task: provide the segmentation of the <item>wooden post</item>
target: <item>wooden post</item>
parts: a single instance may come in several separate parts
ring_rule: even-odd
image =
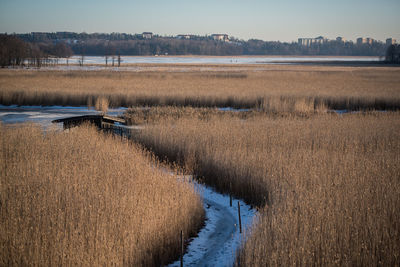
[[[241,234],[242,232],[241,217],[240,212],[240,201],[238,201],[238,212],[239,224],[239,228]]]
[[[180,262],[180,266],[183,267],[183,262],[184,246],[184,239],[183,232],[181,229],[181,253]]]
[[[232,207],[232,182],[230,182],[230,207]]]

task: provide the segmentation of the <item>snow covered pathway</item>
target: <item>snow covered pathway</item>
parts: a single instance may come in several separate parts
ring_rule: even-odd
[[[203,198],[204,207],[206,212],[206,221],[204,226],[196,237],[191,241],[183,258],[184,266],[232,266],[235,261],[236,250],[239,249],[240,243],[243,238],[246,231],[251,224],[256,213],[256,211],[242,201],[240,201],[240,205],[242,226],[243,234],[239,233],[237,200],[233,199],[232,208],[230,204],[229,196],[217,193],[212,188],[196,183],[196,187]],[[168,266],[180,266],[179,260]]]

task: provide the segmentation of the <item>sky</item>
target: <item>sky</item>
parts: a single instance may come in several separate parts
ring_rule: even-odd
[[[83,32],[92,33],[96,32],[109,33],[113,32],[126,33],[141,33],[146,31],[165,36],[181,34],[190,34],[203,35],[217,33],[225,33],[236,38],[245,40],[252,39],[259,39],[267,41],[296,41],[301,37],[312,37],[323,36],[333,40],[339,35],[349,40],[354,40],[359,37],[369,37],[383,41],[390,36],[400,41],[400,0],[142,0],[6,0],[0,0],[0,33],[52,32],[61,31]]]

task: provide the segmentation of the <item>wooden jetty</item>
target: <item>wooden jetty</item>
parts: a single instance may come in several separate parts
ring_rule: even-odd
[[[90,123],[95,125],[99,129],[108,132],[110,132],[122,135],[126,135],[126,130],[128,130],[124,127],[126,124],[126,120],[116,117],[104,115],[98,115],[87,115],[71,117],[54,120],[53,119],[52,123],[63,123],[63,129],[69,129],[73,127],[81,125],[85,123]]]

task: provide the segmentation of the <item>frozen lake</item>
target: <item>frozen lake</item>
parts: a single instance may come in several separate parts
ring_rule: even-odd
[[[0,105],[0,121],[6,124],[12,124],[17,123],[28,122],[39,123],[42,127],[46,128],[53,124],[50,122],[53,120],[69,117],[87,115],[92,115],[100,113],[93,109],[89,109],[86,107],[53,106],[19,106],[15,105],[9,106]],[[110,109],[106,114],[113,116],[118,116],[123,114],[126,110],[126,108],[119,108],[115,109]]]
[[[265,56],[219,56],[221,57],[213,56],[121,56],[121,64],[196,64],[283,64],[288,62],[313,61],[323,62],[326,61],[379,61],[379,57],[309,57],[269,56],[271,57]],[[84,56],[84,64],[105,64],[105,56]],[[77,64],[81,57],[77,56],[74,56],[69,59],[69,64]],[[66,59],[60,59],[59,64],[66,64]],[[111,58],[108,58],[108,65],[111,66]],[[115,65],[117,65],[117,59],[115,56]]]

